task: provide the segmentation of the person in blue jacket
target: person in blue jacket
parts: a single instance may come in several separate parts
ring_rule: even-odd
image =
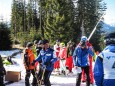
[[[92,47],[88,47],[86,44],[87,40],[87,37],[86,36],[82,36],[81,39],[80,43],[78,45],[75,49],[73,55],[74,68],[77,69],[77,67],[81,67],[82,71],[84,68],[84,71],[86,75],[87,79],[86,82],[86,86],[90,86],[90,81],[89,70],[89,66],[88,55],[90,54],[92,57],[94,55]],[[76,82],[76,86],[80,86],[81,80],[81,73],[78,73],[77,75]]]
[[[109,34],[105,36],[105,40],[104,40],[107,46],[106,47],[97,57],[96,60],[94,67],[94,76],[95,82],[97,86],[115,86],[115,32],[111,32],[113,33],[109,33]]]
[[[47,86],[51,86],[50,79],[49,79],[52,72],[54,68],[54,64],[57,60],[55,53],[54,55],[54,50],[49,47],[49,41],[45,39],[44,38],[43,43],[44,47],[40,52],[38,56],[34,62],[33,63],[33,64],[38,61],[38,63],[41,59],[42,61],[41,65],[42,63],[42,73],[44,70],[45,68],[44,79],[44,85]],[[42,75],[38,73],[38,77],[40,75]]]

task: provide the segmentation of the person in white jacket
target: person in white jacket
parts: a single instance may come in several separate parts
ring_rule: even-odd
[[[106,47],[97,57],[94,68],[94,77],[96,85],[97,86],[115,86],[115,32],[113,32],[109,34],[105,37],[105,42],[107,46]]]

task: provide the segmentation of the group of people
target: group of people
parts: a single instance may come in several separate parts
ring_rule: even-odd
[[[54,48],[51,48],[48,40],[45,40],[47,39],[37,41],[37,40],[34,41],[34,45],[32,42],[28,42],[25,49],[24,56],[23,61],[24,59],[24,65],[26,70],[25,81],[25,86],[30,86],[30,84],[29,80],[31,73],[33,76],[32,86],[38,86],[38,84],[43,84],[46,86],[51,86],[50,80],[50,76],[53,70],[54,72],[59,71],[59,74],[63,74],[66,75],[71,72],[72,72],[72,68],[76,69],[76,73],[79,68],[81,69],[81,72],[77,73],[76,82],[76,86],[80,86],[81,80],[84,81],[86,81],[86,86],[89,86],[95,82],[96,86],[114,86],[115,84],[115,32],[109,33],[111,34],[106,35],[104,41],[106,45],[106,47],[103,51],[98,54],[96,58],[94,58],[94,57],[95,53],[94,52],[93,47],[89,41],[88,41],[86,36],[82,36],[80,42],[75,46],[73,42],[69,41],[66,47],[65,43],[61,42],[59,41],[61,40],[56,40],[56,45],[55,43]],[[5,86],[4,81],[4,76],[6,73],[5,69],[3,65],[1,55],[0,58],[0,86]],[[93,58],[95,62],[94,68],[93,69],[92,64]]]
[[[54,65],[54,72],[58,72],[57,73],[66,75],[72,72],[73,62],[72,56],[75,46],[74,48],[74,43],[70,41],[66,44],[68,45],[66,47],[65,43],[62,42],[61,44],[60,40],[56,40],[56,44],[54,46],[54,52],[56,56],[59,60],[56,61]]]
[[[49,78],[51,74],[51,73],[53,70],[54,63],[57,59],[53,52],[54,50],[49,47],[49,41],[45,39],[46,40],[41,40],[38,42],[38,46],[36,48],[36,53],[37,54],[33,53],[34,48],[33,50],[33,46],[34,47],[32,43],[30,42],[28,42],[25,50],[24,58],[24,62],[26,70],[25,83],[26,86],[30,86],[29,79],[32,72],[33,78],[32,86],[36,86],[41,83],[42,83],[42,78],[43,76],[44,85],[47,86],[51,86],[51,84]],[[37,74],[36,75],[36,70],[37,66],[36,66],[39,62],[39,70]],[[35,42],[34,44],[36,44]],[[37,59],[36,57],[37,55]]]
[[[25,81],[25,85],[28,86],[30,85],[29,80],[31,72],[33,75],[33,83],[32,81],[33,86],[35,86],[39,83],[37,82],[40,81],[43,79],[45,86],[51,86],[50,79],[49,79],[52,72],[52,71],[57,72],[57,70],[59,74],[63,74],[66,75],[72,72],[72,68],[76,68],[77,70],[77,66],[80,66],[82,70],[82,72],[81,73],[76,76],[78,76],[76,80],[76,86],[80,86],[81,78],[81,74],[82,76],[82,81],[86,81],[88,86],[91,84],[89,83],[93,84],[94,82],[94,80],[92,68],[92,62],[93,58],[91,57],[95,54],[94,53],[92,46],[88,41],[86,36],[83,36],[81,39],[79,44],[75,47],[75,44],[73,42],[69,41],[66,47],[65,43],[61,42],[60,42],[59,38],[57,41],[56,39],[56,43],[53,48],[54,49],[50,48],[49,41],[45,39],[46,40],[40,40],[39,42],[35,41],[33,46],[31,42],[28,42],[26,47],[25,52],[24,58],[26,71]],[[36,74],[36,68],[38,64],[39,66],[39,67],[37,75]],[[89,63],[90,61],[90,65]],[[89,71],[90,69],[90,73]]]
[[[37,42],[33,44],[37,44],[36,47],[35,53],[32,52],[34,52],[32,43],[27,43],[27,47],[25,51],[24,60],[28,62],[25,62],[26,73],[25,80],[25,85],[28,86],[30,85],[29,80],[30,75],[32,72],[33,76],[33,86],[37,86],[37,85],[39,81],[44,82],[44,85],[47,86],[51,86],[50,80],[50,76],[53,70],[54,72],[59,71],[59,74],[63,74],[65,75],[67,74],[67,70],[70,72],[72,72],[72,68],[76,69],[76,72],[79,67],[82,71],[79,73],[77,73],[76,82],[76,86],[80,86],[81,80],[84,81],[86,81],[86,86],[89,86],[95,82],[97,86],[114,86],[115,84],[115,74],[114,70],[115,66],[115,33],[111,33],[105,37],[105,42],[107,46],[95,59],[94,72],[93,70],[92,63],[94,55],[95,54],[92,46],[88,41],[86,36],[82,36],[79,44],[75,45],[77,46],[75,48],[73,42],[69,41],[67,44],[67,46],[65,46],[65,44],[60,42],[60,40],[56,40],[56,44],[54,45],[54,49],[51,48],[48,40],[41,40],[38,42]],[[37,74],[36,73],[36,65],[39,65],[39,70]],[[28,58],[30,59],[27,59]]]

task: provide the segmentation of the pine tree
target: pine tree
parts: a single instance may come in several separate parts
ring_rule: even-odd
[[[23,45],[25,46],[26,42],[35,40],[36,39],[40,38],[38,31],[39,29],[39,19],[37,15],[38,15],[37,12],[37,6],[36,1],[33,0],[29,0],[28,4],[27,2],[26,4],[25,0],[13,0],[12,9],[12,13],[11,24],[12,36],[15,42],[15,40],[17,40]],[[34,35],[34,36],[31,37],[32,33]],[[31,30],[32,32],[31,34]]]
[[[102,15],[106,8],[105,8],[106,6],[101,3],[103,1],[101,0],[78,0],[77,7],[77,14],[78,12],[77,17],[77,23],[76,21],[77,25],[77,29],[78,27],[80,31],[81,30],[80,32],[79,36],[80,35],[81,35],[80,38],[82,35],[86,35],[88,38],[89,36],[91,33],[91,32],[94,28],[98,21]],[[92,36],[91,40],[89,41],[95,46],[93,47],[97,49],[95,50],[100,50],[100,46],[98,46],[100,41],[99,41],[101,37],[100,29],[102,25],[101,24],[98,28],[97,26],[97,29],[95,33],[93,34],[96,36]],[[82,30],[81,29],[82,26],[84,29],[85,30]],[[98,37],[98,38],[95,37],[99,36]],[[96,40],[97,42],[94,41]],[[101,5],[101,9],[100,7]]]
[[[7,24],[8,23],[0,22],[0,50],[8,50],[12,48],[12,42],[10,34],[10,31]]]
[[[23,1],[21,1],[13,0],[12,8],[12,12],[11,16],[12,14],[11,21],[11,25],[12,33],[14,33],[14,37],[18,38],[17,35],[18,37],[18,32],[22,32],[26,30],[27,29],[23,27],[25,27],[25,22],[24,18],[25,20],[24,16],[25,8],[24,10],[24,5]]]
[[[74,19],[74,9],[73,11],[74,6],[72,1],[70,0],[64,0],[66,1],[60,0],[46,0],[41,2],[42,12],[43,25],[42,26],[44,30],[45,36],[46,39],[47,37],[50,41],[54,41],[59,38],[60,38],[64,41],[66,42],[70,40],[71,38],[72,40],[73,34],[71,33],[75,31],[73,31]],[[70,39],[67,38],[69,37]]]

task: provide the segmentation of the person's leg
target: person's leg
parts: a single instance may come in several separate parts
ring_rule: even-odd
[[[29,71],[31,70],[26,70],[25,82],[25,86],[30,86],[29,80],[31,72]]]
[[[86,77],[84,72],[84,68],[82,71],[82,82],[86,82]]]
[[[87,80],[86,81],[86,86],[90,86],[90,81],[89,70],[89,66],[85,67],[84,66],[84,71],[86,75]]]
[[[4,76],[2,75],[0,75],[0,86],[5,86],[4,82],[4,78],[3,80]]]
[[[80,86],[81,82],[81,73],[78,73],[76,79],[76,86]]]
[[[62,64],[63,74],[66,75],[66,68],[65,64],[66,60],[62,60]]]
[[[70,58],[69,65],[69,71],[72,72],[72,67],[73,61],[72,56],[68,57]]]
[[[90,64],[89,69],[90,79],[90,83],[93,84],[94,82],[94,78],[93,72],[92,68],[93,70],[92,65],[93,58],[91,57],[89,57],[89,62]]]
[[[36,70],[32,69],[31,72],[33,76],[33,79],[32,86],[36,86],[37,84],[37,77]]]
[[[50,79],[49,80],[51,73],[51,71],[47,71],[46,69],[44,76],[44,85],[47,86],[51,86]]]
[[[42,65],[40,63],[39,67],[38,76],[38,80],[41,80],[43,69],[42,70]]]
[[[63,68],[63,62],[64,61],[60,60],[60,67],[59,71],[60,69],[60,74],[62,74]]]

